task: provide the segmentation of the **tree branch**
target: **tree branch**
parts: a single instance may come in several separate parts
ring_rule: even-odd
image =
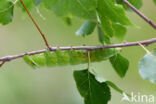
[[[56,51],[57,49],[64,50],[72,50],[70,49],[75,50],[90,50],[88,51],[95,50],[104,49],[111,48],[124,47],[139,46],[139,44],[145,45],[145,46],[149,45],[153,43],[156,43],[156,38],[153,38],[153,39],[141,41],[134,42],[130,42],[119,44],[110,45],[102,46],[76,46],[72,47],[74,46],[70,47],[50,47],[50,51]],[[46,49],[42,49],[44,50],[39,50],[25,53],[17,55],[9,56],[7,56],[0,58],[0,61],[5,62],[20,58],[21,58],[25,55],[33,55],[43,53],[48,50]]]
[[[64,50],[89,50],[87,51],[95,50],[104,49],[111,48],[126,47],[136,46],[140,46],[140,44],[145,45],[145,46],[149,45],[153,43],[156,43],[156,38],[155,38],[148,40],[134,42],[130,42],[119,44],[110,45],[102,46],[82,46],[66,47],[50,47],[46,39],[44,34],[43,34],[41,30],[35,21],[26,7],[22,0],[20,0],[21,3],[27,12],[29,16],[37,28],[45,42],[46,45],[50,51],[56,51],[57,49]],[[16,59],[21,58],[25,55],[33,55],[43,53],[47,51],[47,49],[42,49],[44,50],[39,50],[25,53],[11,56],[7,56],[0,58],[1,63],[0,66],[0,67],[6,62]],[[121,0],[135,12],[155,29],[156,29],[156,24],[149,19],[132,5],[126,0]]]
[[[121,0],[128,6],[137,14],[149,24],[155,29],[156,29],[156,24],[142,13],[138,10],[131,4],[126,0]]]
[[[20,0],[20,1],[27,13],[34,24],[40,33],[44,41],[46,46],[47,46],[48,49],[50,49],[50,45],[49,45],[47,40],[45,36],[36,22],[30,13],[22,0]]]

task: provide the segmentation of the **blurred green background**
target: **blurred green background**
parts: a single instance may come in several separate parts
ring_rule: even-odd
[[[44,68],[33,70],[28,66],[24,63],[22,59],[19,59],[5,64],[0,70],[0,104],[83,104],[83,100],[80,96],[77,90],[72,74],[73,70],[84,69],[88,66],[86,65],[70,66],[50,68]],[[14,17],[14,21],[10,24],[6,26],[0,26],[0,56],[12,55],[45,48],[43,41],[40,35],[37,30],[28,17],[26,13],[22,13],[22,12],[19,8],[15,8]],[[127,48],[123,48],[122,55],[128,58],[130,62],[130,67],[125,78],[121,79],[116,73],[108,61],[97,63],[92,63],[91,68],[95,70],[99,75],[105,79],[111,80],[124,90],[129,93],[133,92],[137,95],[139,91],[141,94],[154,95],[156,98],[156,86],[145,80],[141,78],[138,72],[138,62],[143,56],[146,52],[140,47],[131,47]],[[96,30],[94,34],[89,36],[85,38],[76,36],[75,32],[80,26],[83,20],[77,19],[73,19],[72,26],[67,26],[61,19],[45,9],[40,9],[40,11],[47,20],[44,20],[38,15],[34,9],[32,12],[33,16],[36,20],[46,35],[49,41],[52,46],[76,46],[85,44],[88,45],[100,45],[98,41]],[[129,28],[125,40],[129,42],[134,41],[149,39],[155,37],[156,33],[154,29],[152,28],[133,12],[127,13],[132,22],[141,27],[139,29],[133,28]],[[156,22],[156,7],[151,0],[144,0],[144,4],[141,10],[147,16]],[[112,98],[109,104],[130,104],[127,102],[121,102],[122,95],[116,92],[112,88]],[[154,44],[150,46],[147,49],[151,50],[156,47]]]

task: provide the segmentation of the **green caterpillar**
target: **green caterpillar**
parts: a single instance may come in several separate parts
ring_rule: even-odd
[[[47,51],[44,53],[38,54],[30,56],[26,55],[23,57],[24,61],[33,68],[48,66],[49,67],[61,66],[70,65],[76,65],[81,64],[88,63],[88,56],[87,51],[83,50],[67,50],[61,51],[63,50],[55,50],[57,51],[49,52],[51,51]],[[114,49],[106,49],[94,50],[90,51],[90,56],[91,62],[97,62],[101,61],[106,60],[111,57],[117,54],[118,53],[120,49],[118,48]]]

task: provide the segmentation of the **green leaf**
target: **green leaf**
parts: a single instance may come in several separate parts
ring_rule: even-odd
[[[71,24],[72,26],[72,22],[70,17],[65,17],[64,16],[63,21],[65,21],[66,24],[70,26]]]
[[[138,9],[140,9],[142,7],[143,1],[141,0],[127,0],[128,2],[132,4],[132,5]],[[127,10],[131,10],[125,3],[124,4],[122,0],[116,0],[118,4],[124,5],[122,6]]]
[[[39,5],[42,1],[43,0],[33,0],[33,1],[35,5]]]
[[[88,72],[88,68],[87,70],[78,71],[74,71],[74,78],[76,82],[77,87],[81,95],[84,99],[85,104],[108,104],[108,101],[110,101],[111,97],[110,89],[107,84],[108,83],[102,82],[104,83],[101,83],[96,80],[94,75]]]
[[[101,18],[101,26],[103,30],[106,35],[106,36],[111,37],[113,37],[114,33],[114,31],[112,25],[112,21],[108,18],[105,16],[102,17],[103,16],[100,16]]]
[[[156,0],[154,0],[153,1],[156,5]]]
[[[96,24],[95,22],[87,20],[87,21],[84,22],[84,23],[76,33],[77,35],[84,36],[89,35],[94,31]]]
[[[108,84],[107,85],[111,87],[115,90],[121,94],[125,93],[127,95],[130,97],[131,95],[127,93],[126,93],[116,85],[112,82],[110,81],[106,81],[104,82]]]
[[[44,54],[46,59],[46,62],[47,66],[52,67],[52,66],[56,66],[57,64],[57,56],[55,52],[46,51]]]
[[[113,28],[115,33],[114,34],[115,37],[121,42],[123,42],[124,39],[126,34],[127,30],[125,27],[125,26],[118,24],[113,24]]]
[[[105,44],[110,44],[111,43],[109,37],[113,37],[113,36],[117,38],[120,42],[123,42],[124,39],[126,34],[127,30],[125,26],[118,23],[111,23],[111,20],[109,24],[104,24],[106,23],[106,19],[104,19],[104,22],[102,19],[101,23],[103,24],[101,24],[103,28],[101,30],[100,27],[98,29],[99,39],[101,43],[105,42]],[[106,32],[106,36],[105,34]]]
[[[89,19],[96,19],[96,0],[43,0],[44,3],[46,8],[54,12],[56,15],[65,17],[69,15],[77,16],[77,17]]]
[[[110,44],[111,43],[109,37],[105,35],[102,29],[100,29],[102,28],[98,26],[98,38],[100,42],[104,45]]]
[[[109,81],[104,82],[106,83],[115,90],[121,94],[123,94],[123,90],[122,90],[118,87],[113,83],[113,82]]]
[[[125,26],[134,26],[130,21],[126,15],[124,8],[120,5],[116,4],[117,3],[113,0],[98,0],[98,5],[97,9],[99,18],[100,18],[101,26],[103,30],[104,33],[109,37],[113,37],[114,35],[118,37],[121,41],[125,34],[125,30],[124,25]],[[118,33],[118,31],[115,30],[119,29],[120,29],[120,30]],[[124,29],[122,32],[121,30],[123,29]],[[117,34],[119,33],[119,35]]]
[[[5,0],[0,0],[0,23],[3,25],[10,24],[8,23],[12,22],[13,17],[13,13],[14,5],[12,2]]]
[[[34,62],[30,56],[26,55],[23,57],[23,59],[25,62],[26,63],[33,68],[36,68],[38,65]]]
[[[22,0],[27,8],[29,10],[30,10],[34,7],[35,7],[33,0]],[[17,3],[17,6],[21,8],[23,12],[24,10],[25,12],[25,9],[19,0]]]
[[[119,54],[116,55],[110,58],[110,61],[113,67],[120,77],[123,78],[125,76],[129,66],[129,61],[124,57]]]
[[[97,10],[100,18],[100,20],[102,20],[106,18],[113,22],[114,23],[120,23],[122,25],[132,25],[132,24],[129,19],[128,19],[124,10],[121,5],[116,4],[114,0],[98,0],[98,6]],[[106,21],[108,21],[107,19]]]
[[[145,79],[146,79],[152,82],[152,83],[156,83],[156,48],[152,54],[148,53],[140,60],[139,65],[139,72],[142,78]]]

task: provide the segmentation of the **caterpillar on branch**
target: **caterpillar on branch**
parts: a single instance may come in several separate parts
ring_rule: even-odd
[[[33,68],[44,67],[46,66],[51,67],[59,66],[72,65],[76,65],[81,64],[88,63],[88,59],[87,50],[63,50],[63,51],[59,49],[57,50],[52,52],[48,51],[47,51],[44,53],[34,55],[30,56],[26,55],[23,57],[24,61]],[[108,49],[92,50],[90,52],[90,56],[91,62],[98,62],[106,60],[120,52],[120,48],[111,48],[113,49]]]

